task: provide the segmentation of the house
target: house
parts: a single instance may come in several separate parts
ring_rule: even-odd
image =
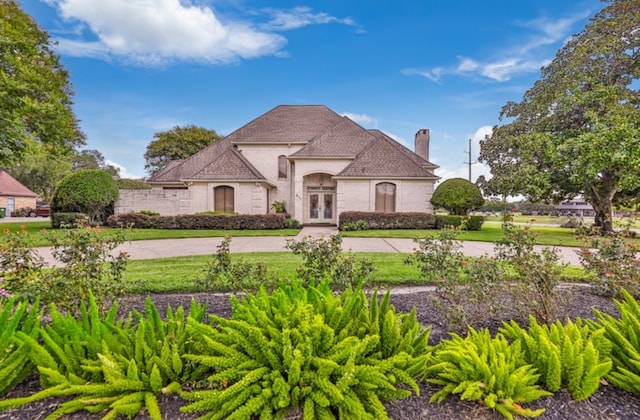
[[[139,191],[130,195],[121,190],[121,198],[116,205],[116,212],[145,209],[158,211],[162,214],[194,213],[208,211],[234,212],[244,214],[264,214],[273,211],[273,203],[286,201],[286,211],[303,224],[336,224],[338,215],[343,211],[386,212],[433,212],[430,202],[435,182],[440,178],[433,173],[437,166],[429,162],[429,130],[420,129],[415,138],[415,153],[379,130],[369,130],[321,105],[280,105],[187,159],[171,163],[147,180],[153,189]]]
[[[6,216],[10,216],[13,211],[17,209],[26,207],[35,208],[36,206],[37,194],[32,191],[14,178],[5,171],[0,170],[0,207],[5,209]]]
[[[556,209],[560,215],[567,216],[592,217],[595,215],[592,205],[585,201],[583,197],[579,196],[573,199],[564,201],[557,205],[556,204]]]

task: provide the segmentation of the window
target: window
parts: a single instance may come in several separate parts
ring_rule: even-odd
[[[396,185],[391,183],[380,183],[376,185],[376,193],[375,212],[395,212],[396,189]]]
[[[280,155],[278,158],[278,178],[287,178],[288,176],[288,170],[287,165],[288,167],[288,161],[285,155]]]
[[[234,188],[227,186],[220,186],[214,188],[214,210],[217,212],[234,212]]]

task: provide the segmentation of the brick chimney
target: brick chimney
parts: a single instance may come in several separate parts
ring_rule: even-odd
[[[429,142],[430,140],[429,129],[420,129],[415,136],[415,153],[424,159],[428,161],[429,159]]]

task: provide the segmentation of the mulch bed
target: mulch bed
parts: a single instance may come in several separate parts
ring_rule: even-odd
[[[640,397],[618,389],[604,383],[596,393],[586,400],[578,402],[572,400],[568,392],[561,391],[527,405],[531,408],[546,408],[545,413],[539,419],[581,420],[586,419],[640,419]],[[441,403],[429,403],[429,399],[438,387],[424,383],[421,387],[420,395],[386,403],[388,414],[393,419],[400,420],[429,419],[504,419],[501,415],[475,402],[460,400],[451,396]],[[433,293],[428,291],[410,291],[406,293],[392,295],[392,302],[398,312],[410,312],[415,306],[419,322],[433,327],[430,339],[433,344],[448,335],[448,330],[441,314],[433,303]],[[617,314],[617,309],[611,299],[591,294],[588,288],[579,287],[560,290],[559,301],[564,303],[563,317],[593,318],[592,307],[607,313]],[[174,308],[181,306],[188,308],[192,298],[207,305],[209,312],[227,317],[232,314],[228,295],[216,293],[197,294],[155,294],[151,296],[161,313],[168,305]],[[55,409],[60,400],[49,399],[26,406],[20,409],[0,412],[0,420],[35,420],[44,418]],[[196,419],[197,415],[180,413],[179,408],[185,402],[175,395],[167,395],[159,398],[161,410],[165,419]],[[39,390],[38,378],[34,375],[3,397],[8,398],[28,395]],[[494,331],[501,325],[501,319],[515,319],[522,323],[522,314],[516,311],[504,310],[499,317],[474,326],[478,328],[487,327]],[[123,314],[133,309],[143,312],[145,296],[129,296],[120,300],[119,307]],[[102,416],[79,412],[64,419],[98,419]],[[289,419],[303,418],[298,411],[291,413]],[[140,420],[149,418],[143,413],[134,418]]]

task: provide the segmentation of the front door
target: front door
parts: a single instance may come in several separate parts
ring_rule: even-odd
[[[335,224],[335,193],[331,192],[319,192],[313,192],[308,194],[308,211],[309,223]]]

